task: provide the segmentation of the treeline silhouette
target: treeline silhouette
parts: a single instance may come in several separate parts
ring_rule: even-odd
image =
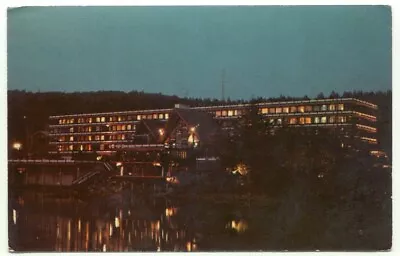
[[[245,186],[241,187],[246,192],[255,195],[265,195],[276,203],[273,211],[274,219],[259,229],[267,229],[274,234],[267,242],[276,249],[303,250],[382,250],[391,248],[391,206],[391,168],[382,167],[388,164],[388,159],[378,159],[369,155],[368,148],[349,148],[341,146],[341,139],[334,130],[320,129],[317,134],[313,128],[295,129],[284,127],[271,133],[271,127],[264,120],[254,105],[241,121],[237,123],[236,132],[232,137],[222,138],[219,144],[223,166],[239,171],[246,180]]]
[[[60,92],[34,92],[14,90],[8,90],[8,136],[9,140],[23,140],[26,136],[40,130],[46,130],[48,123],[48,116],[54,115],[101,112],[135,110],[144,109],[171,108],[177,103],[186,104],[192,106],[202,106],[234,104],[256,102],[269,102],[290,100],[309,99],[307,96],[301,97],[293,97],[283,96],[272,98],[264,98],[260,97],[249,100],[233,100],[229,99],[223,100],[204,98],[181,98],[177,96],[171,96],[158,93],[147,93],[136,91],[127,92],[115,91],[81,92],[68,93]],[[379,105],[378,121],[377,125],[378,131],[378,138],[381,142],[382,146],[391,157],[391,140],[392,134],[391,127],[392,105],[392,91],[387,91],[367,92],[359,91],[345,92],[341,95],[333,91],[331,94],[325,97],[322,93],[318,94],[317,98],[326,98],[353,97],[371,102]]]

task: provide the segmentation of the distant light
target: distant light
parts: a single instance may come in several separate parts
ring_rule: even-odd
[[[102,159],[102,156],[96,156],[98,157],[95,159],[100,160]]]
[[[13,148],[17,150],[20,150],[22,148],[22,144],[20,142],[17,142],[13,143]]]
[[[122,166],[122,162],[117,162],[116,164],[117,168],[118,166]]]

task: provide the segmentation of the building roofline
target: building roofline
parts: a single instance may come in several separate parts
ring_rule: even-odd
[[[354,101],[365,106],[375,109],[379,109],[377,105],[372,103],[354,98],[336,98],[332,99],[321,99],[299,100],[284,101],[272,102],[264,102],[252,104],[252,103],[239,104],[223,105],[205,106],[199,107],[190,107],[190,109],[196,109],[203,110],[221,108],[228,108],[249,107],[253,105],[261,107],[266,106],[284,105],[295,104],[315,103],[330,102],[345,102]],[[173,110],[173,108],[168,108],[166,109],[158,109],[136,110],[127,111],[109,112],[86,113],[74,114],[60,115],[50,116],[49,119],[52,119],[68,117],[88,117],[92,116],[105,115],[130,114],[150,113],[159,112],[169,112]]]

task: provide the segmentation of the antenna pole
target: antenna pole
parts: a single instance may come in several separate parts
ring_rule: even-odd
[[[221,85],[222,97],[222,101],[226,100],[225,99],[225,69],[222,70],[221,81]]]

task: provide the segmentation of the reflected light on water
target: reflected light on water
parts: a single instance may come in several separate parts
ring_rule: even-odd
[[[168,207],[170,208],[166,208],[165,213],[166,216],[168,217],[173,216],[177,214],[178,209],[174,207]]]
[[[17,222],[17,212],[14,208],[13,210],[13,223],[16,224]]]
[[[190,252],[191,250],[192,252],[192,248],[191,243],[190,241],[186,243],[186,250]]]
[[[225,228],[230,228],[240,233],[246,231],[248,229],[248,225],[246,221],[242,220],[236,221],[237,220],[233,220],[225,226],[227,227]]]
[[[119,217],[115,217],[115,226],[117,229],[120,225],[120,222]]]

